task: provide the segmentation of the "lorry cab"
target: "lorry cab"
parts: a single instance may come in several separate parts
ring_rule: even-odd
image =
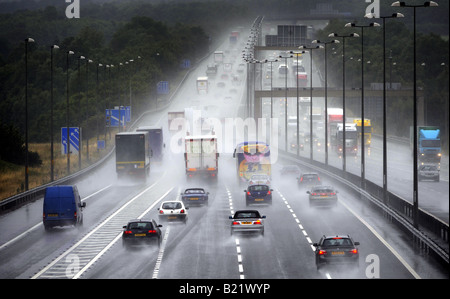
[[[43,207],[43,223],[46,230],[48,230],[56,226],[65,226],[74,225],[72,226],[82,225],[83,217],[82,209],[86,206],[86,202],[81,202],[81,200],[77,187],[68,185],[69,186],[55,186],[47,187],[45,193]]]

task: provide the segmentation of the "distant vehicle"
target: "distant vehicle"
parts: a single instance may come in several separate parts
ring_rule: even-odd
[[[218,64],[221,64],[222,63],[224,59],[224,55],[223,51],[215,51],[214,54],[214,62]]]
[[[128,248],[133,245],[147,245],[152,243],[156,243],[159,247],[161,243],[161,232],[160,228],[163,225],[157,224],[154,219],[147,220],[139,219],[135,219],[129,221],[127,225],[122,227],[124,230],[122,234],[122,243],[124,247]]]
[[[283,175],[288,175],[292,174],[296,175],[300,175],[300,168],[296,165],[284,165],[280,171],[280,174]]]
[[[206,75],[208,77],[210,77],[214,79],[217,74],[217,68],[218,70],[217,64],[209,64],[208,66],[207,64]]]
[[[328,122],[327,123],[327,127],[330,145],[334,147],[336,147],[338,142],[336,138],[337,138],[337,129],[338,125],[343,123],[343,109],[341,108],[328,108],[327,111]]]
[[[316,173],[303,173],[298,179],[298,183],[299,187],[305,187],[310,188],[317,185],[321,185],[321,183],[319,175]]]
[[[203,188],[188,188],[182,193],[181,194],[181,199],[183,203],[187,206],[194,205],[208,205],[209,193],[210,192],[206,192]]]
[[[311,188],[311,190],[306,192],[309,196],[309,205],[311,206],[315,205],[320,206],[324,206],[331,205],[335,206],[337,205],[338,197],[337,195],[338,191],[334,188],[331,186],[320,185],[316,185]]]
[[[357,155],[358,151],[358,132],[355,123],[345,124],[345,152],[349,154]],[[339,155],[343,154],[344,147],[343,149],[344,141],[343,143],[344,133],[344,128],[343,124],[338,124],[336,134],[336,150]]]
[[[208,77],[204,76],[202,77],[198,77],[197,80],[197,90],[198,94],[207,94],[208,92],[209,83],[208,81]]]
[[[188,219],[188,214],[187,210],[190,208],[186,207],[182,201],[164,201],[164,203],[163,201],[158,209],[159,213],[158,216],[161,222],[162,221],[181,221],[185,223],[185,225]]]
[[[285,64],[280,64],[278,68],[278,73],[281,75],[287,75],[289,70],[288,66]]]
[[[82,225],[83,221],[83,216],[82,209],[86,207],[86,203],[81,201],[77,186],[55,186],[47,187],[45,191],[43,207],[43,224],[46,231],[56,226],[66,226],[71,225],[75,226]]]
[[[440,163],[441,159],[441,147],[440,130],[438,126],[418,126],[417,129],[417,150],[418,158],[419,162],[424,163]],[[413,144],[414,138],[413,131],[414,133],[413,127],[410,127],[410,146],[413,150]]]
[[[358,242],[354,242],[352,238],[348,235],[326,236],[324,235],[318,243],[314,243],[313,245],[315,248],[315,260],[318,271],[323,264],[342,263],[351,263],[359,267],[359,251],[357,247],[355,247],[361,244]]]
[[[294,69],[296,74],[296,80],[298,80],[298,86],[301,87],[306,87],[308,80],[307,74],[304,67],[300,65]]]
[[[366,146],[370,146],[371,144],[371,138],[373,131],[372,125],[371,124],[371,120],[365,118],[364,121],[364,141]],[[360,119],[356,118],[358,119],[353,119],[353,122],[356,123],[357,127],[358,134],[360,143],[361,144],[362,124],[362,119]]]
[[[121,132],[116,134],[115,139],[116,172],[119,178],[126,176],[138,177],[145,180],[150,171],[150,153],[148,140],[149,136],[148,132]]]
[[[220,88],[224,88],[226,86],[225,82],[221,81],[217,82],[216,86]]]
[[[213,134],[208,135],[201,135],[191,136],[189,135],[185,137],[185,154],[184,154],[186,177],[189,179],[197,177],[207,178],[217,180],[218,170],[218,162],[219,154],[217,148],[217,136]]]
[[[232,157],[236,159],[236,171],[239,182],[244,183],[248,183],[248,181],[253,174],[265,174],[271,177],[271,171],[270,148],[268,144],[263,142],[255,141],[250,141],[239,143],[236,147]]]
[[[264,236],[264,220],[267,216],[261,216],[258,210],[237,210],[233,216],[229,216],[229,219],[231,219],[231,226],[230,224],[231,231],[231,235],[236,232],[251,233],[259,233]]]
[[[433,180],[439,182],[440,180],[440,172],[439,168],[437,164],[426,164],[422,165],[419,165],[418,170],[418,179],[419,181],[426,180]]]
[[[271,181],[271,177],[266,174],[255,174],[251,176],[249,182],[248,180],[248,185],[252,185],[263,184],[270,185]]]
[[[259,184],[257,185],[249,185],[246,190],[244,190],[245,194],[246,204],[247,207],[251,204],[272,204],[272,193],[273,189],[271,189],[269,185],[265,184]]]
[[[164,142],[163,129],[161,126],[143,126],[138,128],[137,127],[136,132],[148,132],[149,134],[148,142],[150,151],[150,159],[154,161],[158,161],[159,162],[163,160],[165,144]]]

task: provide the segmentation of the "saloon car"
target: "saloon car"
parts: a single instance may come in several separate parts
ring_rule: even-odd
[[[230,226],[231,231],[231,235],[236,232],[247,233],[259,233],[264,236],[264,220],[267,216],[263,216],[256,210],[237,210],[233,216],[228,216],[231,221]]]

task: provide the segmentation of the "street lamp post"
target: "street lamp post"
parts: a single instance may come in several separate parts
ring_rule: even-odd
[[[86,152],[86,159],[89,163],[89,137],[87,133],[88,121],[89,115],[88,110],[89,112],[89,80],[88,75],[89,63],[93,63],[94,62],[90,59],[86,59],[86,128],[85,132],[86,138],[86,147],[87,145]]]
[[[74,55],[74,52],[69,50],[66,54],[67,69],[66,74],[66,123],[67,129],[66,144],[67,164],[67,175],[71,174],[70,173],[70,126],[69,119],[70,121],[69,104],[69,55]]]
[[[312,162],[313,158],[313,118],[312,114],[313,106],[313,95],[312,90],[313,92],[312,81],[313,74],[312,70],[313,52],[314,48],[315,49],[323,48],[323,46],[319,46],[312,47],[300,46],[299,49],[306,50],[310,50],[310,136],[309,140],[310,144],[310,159]]]
[[[298,52],[290,51],[291,54],[295,54],[296,56],[295,77],[296,75],[296,118],[297,116],[296,123],[296,128],[297,126],[296,133],[296,152],[298,157],[300,155],[299,144],[300,139],[299,138],[299,94],[298,75],[298,66],[299,66],[298,62],[298,58],[300,54],[303,54],[307,52],[305,51],[300,51]]]
[[[415,228],[418,228],[418,189],[417,164],[418,160],[417,153],[417,87],[416,64],[416,8],[421,7],[436,7],[439,5],[433,1],[428,1],[421,5],[408,5],[404,2],[397,1],[391,4],[391,6],[396,7],[413,7],[413,43],[414,47],[413,58],[413,224]]]
[[[332,40],[327,42],[323,42],[319,40],[313,40],[312,43],[320,43],[325,45],[324,48],[325,54],[324,52],[325,58],[325,108],[324,106],[325,114],[325,165],[328,165],[328,111],[328,107],[327,88],[327,84],[328,86],[327,79],[327,45],[333,43],[340,43],[339,40]]]
[[[28,144],[28,43],[30,43],[34,42],[34,39],[30,38],[26,38],[25,41],[25,185],[24,187],[26,192],[29,188],[29,184],[28,171],[29,165]]]
[[[51,108],[50,125],[51,145],[51,180],[53,183],[54,179],[54,138],[53,117],[53,68],[53,49],[59,49],[59,45],[53,45],[50,47],[51,57],[51,61],[50,65],[51,73]]]
[[[374,27],[378,27],[380,26],[377,22],[373,22],[368,25],[357,25],[354,23],[349,23],[345,24],[345,27],[354,27],[361,28],[361,140],[361,187],[365,190],[365,135],[364,124],[365,120],[364,93],[364,28]]]
[[[365,14],[365,17],[370,18],[382,18],[383,22],[383,201],[386,205],[387,201],[387,123],[386,116],[387,112],[386,95],[386,37],[385,39],[386,28],[385,19],[390,18],[400,18],[405,16],[400,13],[395,13],[390,16],[377,16],[373,13]],[[392,60],[392,49],[389,59]],[[389,88],[392,88],[392,81],[391,81]],[[390,75],[390,80],[392,79],[392,75]],[[392,63],[390,63],[390,70],[391,68]]]
[[[356,33],[352,33],[348,35],[340,35],[336,33],[331,33],[327,36],[330,37],[341,37],[343,41],[343,55],[342,53],[343,61],[343,104],[342,102],[343,108],[343,151],[342,149],[343,156],[342,154],[343,160],[343,171],[346,172],[346,134],[345,123],[346,119],[345,98],[345,88],[346,90],[345,83],[345,39],[351,37],[358,37],[360,36]]]
[[[80,92],[79,101],[79,107],[81,107],[81,73],[80,64],[81,60],[87,59],[82,55],[78,57],[78,71],[79,89],[79,94]],[[82,150],[81,143],[81,138],[79,139],[78,156],[78,167],[80,171],[81,169],[81,148]],[[78,115],[79,128],[81,134],[81,116],[81,115]],[[79,137],[82,137],[82,133],[81,136]]]
[[[284,100],[285,114],[284,116],[285,120],[285,149],[286,153],[288,149],[288,135],[287,128],[288,130],[287,123],[287,78],[288,74],[287,63],[287,58],[291,58],[294,56],[292,55],[288,56],[284,56],[280,55],[279,58],[284,58],[286,67],[285,70],[286,70],[285,79],[285,102]]]

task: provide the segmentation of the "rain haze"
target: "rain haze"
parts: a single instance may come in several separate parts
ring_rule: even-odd
[[[243,293],[275,294],[283,288],[292,288],[291,279],[448,279],[449,164],[448,151],[448,3],[409,1],[421,12],[414,21],[412,7],[383,1],[350,0],[346,1],[162,1],[29,1],[13,2],[0,0],[0,76],[1,80],[0,117],[2,144],[12,144],[1,156],[0,279],[163,279],[177,280],[169,293],[180,294],[187,280],[191,286],[214,285],[213,295],[228,293],[227,282],[247,285],[235,291]],[[76,186],[82,203],[69,220],[59,221],[67,211],[45,212],[46,191],[61,185]],[[153,219],[158,226],[142,231],[133,231],[127,223]],[[68,18],[65,8],[77,2],[81,8],[79,18]],[[80,128],[81,134],[68,133],[71,152],[67,155],[66,128]],[[163,209],[163,201],[182,202],[182,208]],[[18,142],[22,156],[9,155]],[[437,52],[432,55],[424,49],[433,42]],[[190,194],[189,188],[201,188],[205,192]],[[414,45],[413,26],[417,26],[417,39]],[[42,29],[30,24],[39,19]]]

